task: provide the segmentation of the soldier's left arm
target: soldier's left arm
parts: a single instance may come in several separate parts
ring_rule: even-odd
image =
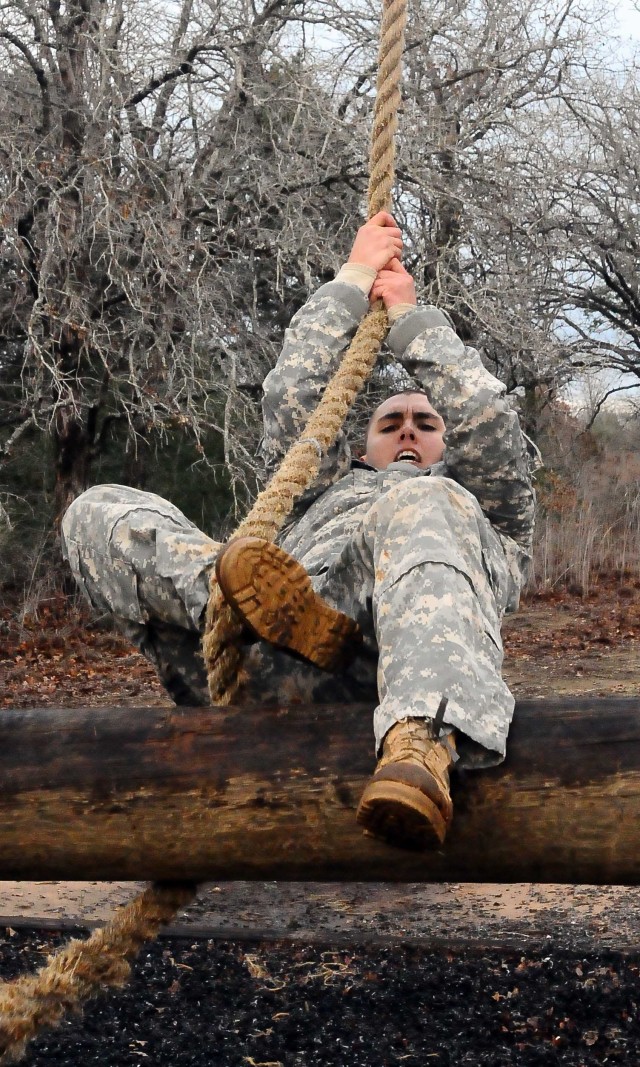
[[[465,346],[456,334],[445,314],[434,306],[419,307],[402,315],[391,328],[387,341],[395,356],[423,386],[433,406],[443,418],[446,426],[444,460],[447,473],[476,497],[483,511],[498,531],[514,539],[526,554],[530,554],[533,529],[535,498],[531,477],[529,456],[517,415],[507,399],[505,386],[485,368],[476,350]]]

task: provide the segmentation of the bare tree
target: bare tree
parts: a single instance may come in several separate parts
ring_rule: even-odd
[[[282,36],[305,24],[306,0],[272,0],[259,9],[247,1],[221,4],[183,0],[181,8],[89,0],[52,1],[46,10],[31,0],[16,0],[3,8],[0,35],[9,71],[0,89],[3,99],[2,245],[3,281],[0,299],[3,448],[7,454],[36,428],[48,432],[54,447],[57,515],[90,482],[92,462],[117,426],[138,441],[185,428],[199,441],[213,427],[226,435],[240,403],[227,403],[240,386],[257,382],[270,364],[279,330],[301,300],[308,281],[331,266],[331,250],[358,198],[352,187],[358,170],[346,130],[335,129],[329,101],[281,44]]]
[[[413,237],[409,261],[425,298],[449,310],[463,339],[480,346],[490,366],[512,389],[524,393],[527,427],[535,433],[536,413],[571,374],[568,344],[557,328],[559,303],[550,286],[552,270],[546,247],[540,247],[539,230],[546,225],[536,162],[540,135],[553,115],[553,127],[558,131],[558,110],[568,73],[578,61],[592,62],[600,28],[592,19],[588,25],[580,4],[571,0],[531,0],[473,5],[416,0],[408,50],[400,180],[405,227]]]
[[[574,93],[566,99],[568,140],[572,147],[572,164],[557,183],[559,207],[552,218],[556,225],[552,233],[556,246],[556,262],[563,262],[563,274],[556,277],[557,290],[565,295],[562,320],[579,353],[576,361],[640,377],[640,205],[640,70],[633,62],[626,71],[589,78],[581,95]],[[625,390],[630,382],[623,379],[618,387]]]
[[[256,400],[262,378],[274,360],[286,323],[314,285],[334,275],[361,214],[376,63],[378,14],[359,0],[185,0],[173,7],[147,0],[84,0],[7,0],[0,14],[0,226],[0,453],[9,454],[45,432],[53,445],[57,515],[92,478],[92,465],[114,433],[134,445],[188,433],[202,451],[208,434],[220,434],[227,464],[251,480],[254,432]],[[535,426],[535,405],[568,377],[579,330],[591,334],[584,292],[592,288],[569,232],[596,235],[597,225],[585,218],[578,168],[558,163],[568,120],[591,123],[594,146],[610,135],[602,104],[595,126],[586,93],[601,27],[586,21],[578,0],[485,0],[470,6],[460,0],[414,0],[408,41],[396,208],[407,235],[407,263],[419,280],[420,296],[449,309],[463,338],[480,345],[488,362],[511,388],[525,390]],[[622,137],[615,104],[606,112],[611,128]],[[599,189],[606,183],[605,149],[600,149]],[[631,131],[625,165],[632,176]]]

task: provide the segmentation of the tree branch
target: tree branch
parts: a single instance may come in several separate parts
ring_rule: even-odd
[[[628,391],[632,389],[638,390],[640,387],[640,381],[629,385],[620,386],[609,389],[605,393],[597,402],[591,416],[582,433],[587,434],[593,425],[605,402],[610,396],[623,391]]]
[[[51,124],[51,102],[48,79],[43,68],[38,62],[27,45],[9,30],[0,30],[0,38],[4,38],[22,53],[32,70],[40,87],[42,110],[40,133],[45,134],[49,132]]]

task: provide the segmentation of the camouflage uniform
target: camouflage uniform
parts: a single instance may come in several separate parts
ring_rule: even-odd
[[[476,351],[461,344],[444,313],[429,306],[404,313],[391,328],[387,342],[396,357],[425,388],[446,426],[444,460],[425,471],[403,461],[380,471],[352,460],[346,437],[341,432],[281,536],[280,543],[304,565],[320,595],[359,622],[365,637],[362,653],[347,671],[331,676],[259,641],[247,647],[242,697],[244,703],[377,701],[374,722],[377,749],[391,724],[404,717],[433,718],[442,696],[448,696],[446,724],[459,730],[461,765],[488,765],[502,759],[514,701],[500,674],[502,655],[500,620],[505,611],[515,610],[530,556],[534,503],[527,452],[516,415],[505,398],[504,386],[486,371]],[[162,498],[119,486],[97,486],[73,503],[63,522],[63,540],[75,577],[95,607],[110,614],[156,666],[167,689],[179,703],[207,703],[206,680],[197,649],[207,600],[207,576],[219,546]],[[269,470],[274,470],[314,408],[369,305],[367,297],[356,287],[336,280],[323,286],[292,320],[279,361],[264,382],[262,453]]]

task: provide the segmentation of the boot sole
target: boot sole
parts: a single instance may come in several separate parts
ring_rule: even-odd
[[[313,589],[309,576],[301,564],[278,546],[258,538],[247,538],[232,540],[220,553],[216,562],[216,576],[224,597],[245,624],[260,638],[300,656],[323,670],[332,670],[346,665],[355,655],[360,645],[360,629],[355,621],[330,607]]]
[[[396,846],[417,850],[437,849],[442,846],[446,835],[447,824],[437,806],[419,790],[405,784],[391,781],[372,781],[365,788],[356,815],[357,823],[369,834]]]

